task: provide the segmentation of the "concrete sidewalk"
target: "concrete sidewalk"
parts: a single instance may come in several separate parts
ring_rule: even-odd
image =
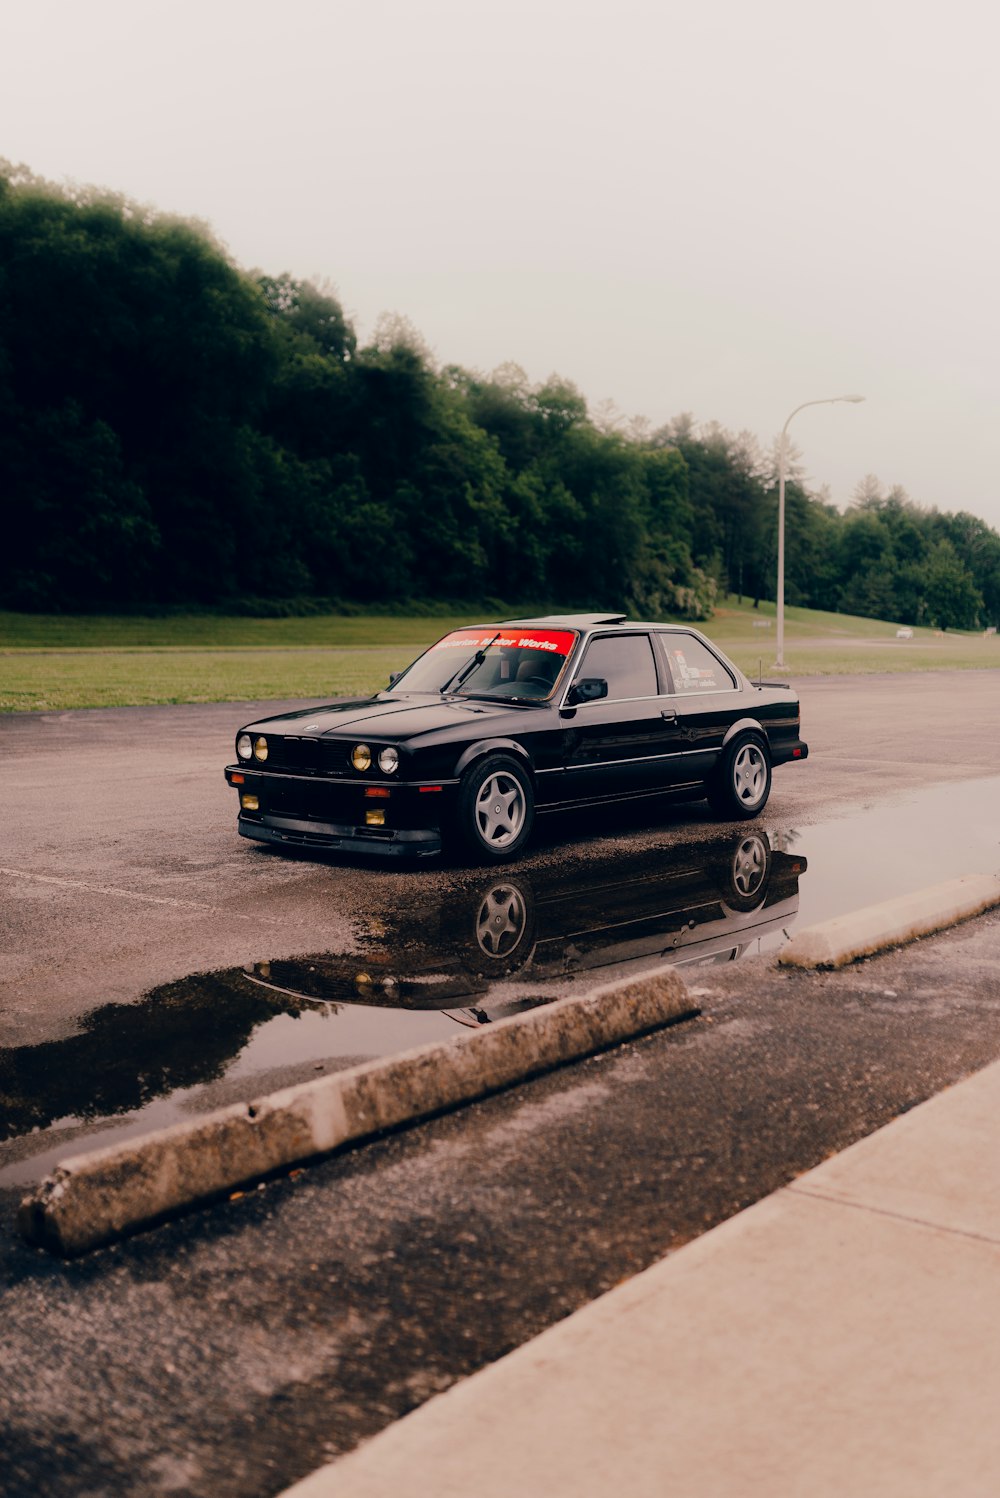
[[[996,1498],[1000,1482],[1000,1065],[996,1063],[826,1162],[415,1411],[355,1452],[287,1490],[297,1498],[503,1498],[520,1494],[650,1498],[845,1498]]]

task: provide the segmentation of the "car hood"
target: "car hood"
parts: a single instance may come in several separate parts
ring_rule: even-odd
[[[462,721],[475,722],[481,725],[486,721],[524,711],[507,705],[494,705],[472,700],[443,699],[437,696],[392,696],[387,694],[380,698],[352,699],[259,720],[247,725],[243,731],[288,737],[299,736],[311,738],[332,735],[363,733],[396,741],[448,727]]]

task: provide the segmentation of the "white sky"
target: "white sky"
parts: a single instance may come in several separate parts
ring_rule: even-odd
[[[440,360],[485,370],[512,359],[538,380],[555,370],[578,384],[592,405],[607,399],[658,424],[683,410],[770,441],[799,402],[857,391],[867,403],[805,410],[790,428],[811,479],[843,505],[863,473],[903,485],[917,503],[975,512],[1000,529],[995,433],[1000,332],[1000,201],[997,190],[1000,12],[982,0],[839,0],[694,0],[282,0],[0,0],[0,154],[49,178],[98,183],[169,211],[207,220],[241,265],[331,280],[363,338],[384,308],[410,316]]]

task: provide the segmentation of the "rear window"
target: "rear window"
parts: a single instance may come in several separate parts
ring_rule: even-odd
[[[697,637],[681,634],[661,634],[659,638],[666,649],[673,681],[674,692],[681,694],[693,694],[735,689],[736,684],[732,676],[719,659]]]

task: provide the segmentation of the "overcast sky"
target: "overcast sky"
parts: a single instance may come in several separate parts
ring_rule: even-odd
[[[867,403],[805,410],[790,428],[810,479],[843,505],[864,473],[902,485],[919,504],[973,511],[1000,529],[996,452],[1000,303],[998,15],[984,0],[840,0],[719,0],[681,5],[671,0],[196,0],[0,0],[0,154],[49,178],[99,183],[171,212],[206,219],[240,265],[330,280],[364,338],[383,309],[407,314],[440,359],[485,371],[513,359],[536,381],[556,371],[578,384],[592,406],[607,399],[658,424],[683,410],[770,441],[799,402],[858,391]]]

